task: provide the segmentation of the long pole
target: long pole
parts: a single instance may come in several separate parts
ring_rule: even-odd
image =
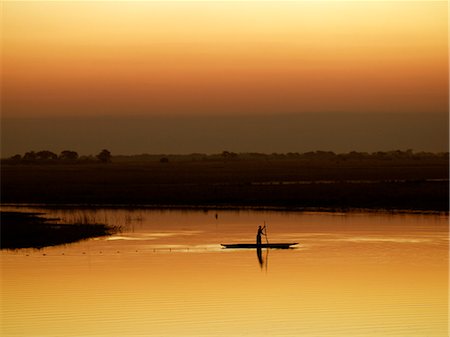
[[[265,221],[264,220],[265,233],[266,243],[269,244],[267,233],[267,226]]]
[[[266,253],[265,270],[267,274],[268,266],[268,259],[269,249],[270,251],[269,247],[269,243],[267,233],[267,226],[265,221],[264,220],[265,234],[266,242],[267,244]]]

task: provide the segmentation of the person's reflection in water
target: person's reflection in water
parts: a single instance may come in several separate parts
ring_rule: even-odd
[[[268,247],[266,250],[266,254],[265,259],[262,254],[262,249],[261,247],[257,247],[257,256],[258,260],[261,270],[262,270],[264,266],[267,272],[268,260]]]
[[[257,247],[257,256],[261,269],[263,268],[264,264],[263,256],[262,255],[262,251],[261,247]]]

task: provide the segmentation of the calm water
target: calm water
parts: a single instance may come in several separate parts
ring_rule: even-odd
[[[37,250],[1,251],[1,336],[407,336],[448,337],[448,216],[362,213],[337,214],[230,211],[208,212],[195,211],[121,210],[44,210],[50,215],[67,222],[86,219],[123,226],[123,232],[110,237],[89,240],[74,244]],[[254,242],[258,224],[268,223],[269,242],[300,242],[297,249],[262,251],[262,265],[255,250],[228,250],[220,248],[220,243]]]

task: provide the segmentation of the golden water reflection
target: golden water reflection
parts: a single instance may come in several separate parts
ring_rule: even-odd
[[[85,241],[75,244],[38,250],[1,251],[2,280],[1,336],[434,336],[447,336],[448,298],[448,217],[435,215],[345,214],[255,212],[220,212],[217,220],[214,212],[139,211],[139,221],[129,222],[123,232],[111,237]],[[263,251],[221,249],[220,243],[254,242],[257,225],[267,221],[269,240],[282,242],[297,241],[301,243],[296,249]],[[131,218],[136,215],[123,210],[110,210],[103,214],[118,221],[125,215]]]

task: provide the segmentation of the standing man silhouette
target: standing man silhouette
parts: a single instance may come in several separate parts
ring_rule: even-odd
[[[265,226],[263,227],[259,226],[258,229],[256,239],[256,244],[260,246],[262,243],[261,237],[262,235],[266,235],[265,230],[266,227]]]

